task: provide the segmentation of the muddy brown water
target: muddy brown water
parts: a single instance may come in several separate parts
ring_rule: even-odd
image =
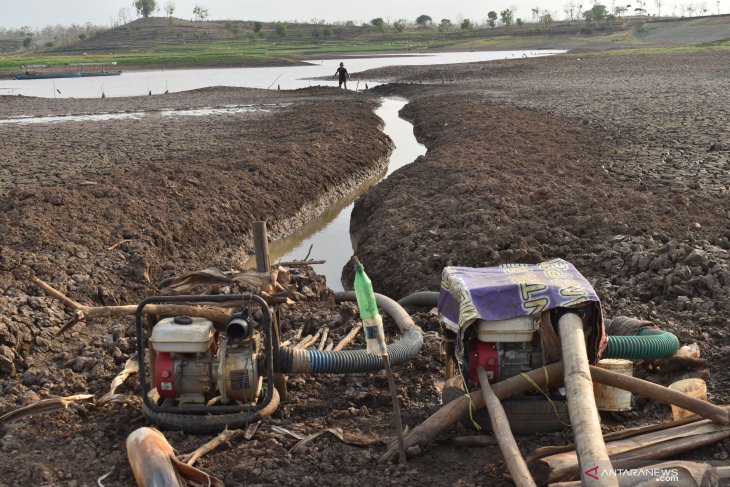
[[[344,288],[340,278],[344,266],[351,257],[357,246],[356,241],[350,236],[350,216],[356,200],[368,191],[382,179],[426,153],[426,148],[416,140],[411,123],[399,117],[399,111],[407,104],[407,100],[400,98],[385,98],[375,113],[384,121],[383,131],[393,142],[395,147],[389,158],[387,170],[376,177],[367,181],[356,191],[331,206],[322,214],[289,237],[272,243],[270,250],[272,261],[286,261],[306,259],[325,260],[325,263],[315,266],[318,272],[326,277],[328,286],[337,292]]]

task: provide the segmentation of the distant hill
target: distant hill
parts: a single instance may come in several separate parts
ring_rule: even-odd
[[[203,44],[227,42],[245,41],[254,35],[254,21],[190,21],[174,18],[152,17],[139,19],[124,25],[99,33],[93,37],[73,45],[51,49],[47,52],[66,52],[146,49],[161,46],[168,46],[184,44]],[[338,26],[337,27],[314,24],[287,24],[286,40],[291,42],[300,39],[312,40],[314,31],[330,29],[330,36],[335,37],[334,29],[338,38],[352,37],[356,32],[363,32],[362,28]],[[275,23],[263,23],[259,37],[275,37]]]
[[[311,43],[316,40],[336,44],[341,41],[370,42],[376,41],[401,42],[411,41],[432,43],[436,46],[461,46],[465,48],[477,48],[484,42],[491,43],[494,47],[515,42],[522,47],[582,48],[599,49],[626,47],[666,47],[716,42],[730,38],[730,15],[684,18],[637,17],[590,24],[580,21],[560,21],[547,26],[535,24],[502,26],[492,29],[461,30],[454,27],[446,34],[433,29],[409,29],[401,34],[388,29],[385,34],[377,32],[373,26],[350,26],[297,23],[288,24],[285,40],[288,44]],[[277,36],[275,23],[263,23],[260,34],[254,34],[254,21],[190,21],[174,18],[154,17],[139,19],[124,25],[101,32],[76,44],[50,48],[45,52],[87,52],[112,52],[146,50],[166,46],[218,44],[240,44],[252,41],[276,42],[282,40]]]

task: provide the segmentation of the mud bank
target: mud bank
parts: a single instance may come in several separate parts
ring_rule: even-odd
[[[403,110],[430,151],[415,163],[396,172],[356,205],[354,227],[360,234],[358,253],[379,291],[396,297],[416,289],[435,289],[443,265],[488,265],[562,257],[572,261],[594,283],[609,316],[620,313],[652,319],[687,342],[698,341],[709,364],[710,401],[727,404],[728,314],[728,125],[726,56],[712,53],[689,56],[558,58],[427,68],[398,68],[390,74],[407,83],[379,88],[379,93],[398,94],[414,100]],[[176,119],[16,128],[1,125],[3,162],[0,225],[0,413],[42,398],[88,392],[101,396],[135,347],[131,318],[81,323],[60,339],[52,335],[68,320],[68,312],[30,285],[29,276],[38,274],[84,304],[131,303],[146,295],[158,279],[211,265],[231,267],[248,244],[248,224],[253,218],[285,223],[314,202],[374,170],[390,147],[372,111],[376,99],[320,89],[288,93],[224,89],[126,100],[2,100],[2,116],[158,109],[265,103],[277,105],[271,112],[238,114],[214,119]],[[392,436],[391,405],[383,373],[340,376],[290,376],[288,398],[270,422],[304,435],[335,426],[372,446],[348,446],[325,434],[296,456],[288,451],[297,441],[263,425],[252,441],[237,442],[203,458],[200,466],[231,485],[510,485],[497,447],[458,448],[448,438],[469,433],[458,426],[402,466],[376,463]],[[136,404],[72,408],[56,414],[26,418],[0,431],[0,474],[7,485],[91,485],[111,470],[105,486],[133,484],[123,447],[125,435],[146,423]],[[426,333],[421,356],[395,370],[405,425],[415,426],[439,405],[443,365],[437,315],[424,311],[413,316]],[[284,334],[288,339],[300,325],[309,334],[325,324],[336,341],[358,320],[353,305],[337,305],[321,280],[311,274],[298,279],[309,288],[309,298],[282,309]],[[670,418],[669,407],[639,400],[639,412],[603,419],[606,431]],[[522,450],[571,442],[569,431],[519,440]],[[172,432],[166,436],[180,452],[189,452],[211,438]],[[727,460],[730,440],[692,452],[693,459]],[[648,376],[658,384],[703,372]],[[138,383],[132,378],[119,392],[134,394]]]
[[[730,213],[730,131],[724,122],[730,111],[723,94],[730,86],[722,67],[729,55],[718,51],[691,55],[562,57],[470,66],[461,72],[461,83],[440,84],[449,67],[398,73],[404,79],[436,82],[428,87],[409,85],[383,87],[382,91],[401,93],[415,100],[404,109],[430,152],[414,164],[402,169],[355,204],[351,229],[359,234],[358,252],[381,291],[397,297],[419,289],[438,289],[440,271],[446,265],[487,266],[510,262],[537,262],[558,256],[573,262],[594,285],[609,315],[626,314],[653,320],[678,335],[682,341],[700,341],[710,365],[712,401],[728,402],[726,362],[730,356],[730,335],[727,330],[730,307],[730,227],[727,220]]]

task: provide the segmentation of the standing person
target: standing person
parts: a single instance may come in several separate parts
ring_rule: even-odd
[[[347,79],[350,79],[350,76],[342,61],[339,66],[339,67],[333,77],[339,77],[339,87],[342,88],[344,83],[344,89],[347,89]]]

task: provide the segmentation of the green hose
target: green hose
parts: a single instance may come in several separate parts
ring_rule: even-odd
[[[608,335],[606,348],[603,354],[603,358],[642,359],[649,359],[667,357],[671,356],[676,352],[679,347],[679,341],[674,334],[664,331],[652,328],[645,327],[640,330],[638,335],[632,336],[628,336]]]

